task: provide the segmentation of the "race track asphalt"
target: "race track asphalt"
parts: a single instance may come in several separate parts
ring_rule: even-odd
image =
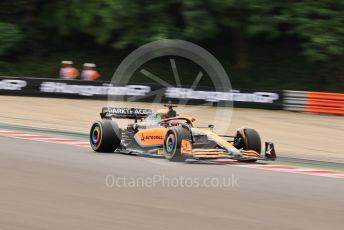
[[[66,145],[23,140],[0,136],[0,229],[36,229],[198,229],[313,229],[342,229],[344,224],[344,201],[343,197],[344,183],[341,179],[329,178],[237,167],[233,165],[222,165],[170,163],[162,159],[151,159],[115,154],[97,154],[88,149]],[[232,179],[232,187],[197,187],[194,179],[214,178],[219,180],[228,177]],[[144,181],[158,177],[164,177],[165,183],[148,184],[144,187]],[[136,178],[142,180],[136,187],[123,187],[127,182]],[[128,181],[112,186],[112,179],[124,178]],[[193,182],[183,186],[178,177]],[[173,180],[179,183],[168,186]]]

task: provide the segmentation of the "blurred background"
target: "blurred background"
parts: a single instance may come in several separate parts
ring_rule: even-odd
[[[344,92],[344,1],[330,0],[315,1],[307,0],[272,1],[268,0],[149,0],[33,0],[2,0],[0,4],[0,75],[57,78],[61,60],[73,60],[77,67],[86,62],[96,63],[102,80],[110,80],[114,71],[124,57],[140,45],[160,39],[181,39],[193,42],[205,48],[217,57],[229,74],[233,88],[284,89]],[[165,63],[155,63],[153,67],[155,72],[165,72]],[[188,64],[177,68],[186,73],[183,78],[195,78],[194,74],[188,75]],[[134,81],[141,82],[139,75]]]
[[[117,229],[276,229],[343,229],[344,189],[344,0],[107,0],[0,0],[0,229],[24,230],[35,229]],[[150,108],[154,111],[164,107],[156,101],[166,103],[172,99],[172,103],[180,102],[176,111],[183,116],[189,114],[198,120],[196,126],[215,125],[214,130],[220,134],[233,135],[238,127],[249,127],[258,130],[262,140],[274,143],[278,158],[276,162],[242,165],[231,162],[226,166],[203,162],[188,164],[177,163],[165,164],[163,159],[132,157],[121,154],[95,154],[89,146],[89,131],[93,121],[97,119],[103,106],[135,108]],[[143,83],[140,88],[131,84],[109,86],[108,82],[123,59],[141,45],[160,39],[180,39],[192,42],[206,49],[218,59],[226,70],[232,84],[233,91],[215,92],[205,75],[199,82],[199,88],[194,88],[200,68],[190,60],[180,58],[175,61],[181,81],[187,87],[179,88],[168,96],[166,84],[152,84],[150,89],[146,83],[153,80],[141,73],[146,70],[165,81],[174,83],[171,57],[166,56],[149,61],[130,78],[132,82]],[[216,179],[231,178],[239,178],[240,186],[224,187],[198,187],[195,182],[190,188],[187,181],[191,178]],[[171,181],[178,179],[177,187],[153,182],[158,175]],[[109,100],[108,95],[125,96],[126,102]],[[116,177],[115,187],[106,185],[108,176]],[[119,125],[124,129],[130,120],[118,119]],[[234,108],[217,106],[233,100]],[[59,78],[88,80],[87,81],[59,80]],[[143,96],[133,97],[148,87]],[[130,186],[131,179],[137,180],[134,186]],[[123,177],[129,179],[121,187]]]

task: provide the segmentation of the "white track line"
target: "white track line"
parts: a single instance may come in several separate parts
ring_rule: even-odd
[[[317,169],[297,167],[288,165],[265,165],[253,163],[244,164],[233,160],[226,160],[228,159],[223,160],[214,160],[214,162],[225,164],[230,164],[237,167],[242,167],[275,171],[293,173],[308,175],[327,177],[344,179],[344,171],[338,171],[322,169]],[[44,142],[50,143],[54,143],[67,144],[86,148],[90,148],[90,145],[88,141],[83,141],[74,139],[66,138],[61,138],[44,135],[35,134],[27,133],[19,131],[5,130],[0,130],[0,135],[2,135],[20,139],[25,139]]]
[[[44,135],[40,135],[27,133],[17,131],[1,130],[0,131],[0,135],[10,136],[11,137],[21,139],[25,139],[38,141],[52,143],[60,143],[73,145],[80,146],[89,145],[89,142],[73,139],[65,138],[61,138]]]

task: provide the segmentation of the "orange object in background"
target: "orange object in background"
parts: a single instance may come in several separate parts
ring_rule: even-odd
[[[305,111],[308,112],[322,113],[333,114],[344,115],[344,94],[336,93],[311,92],[306,92],[306,106]]]
[[[61,78],[66,79],[75,79],[79,76],[79,72],[76,68],[72,67],[63,67],[65,68],[61,68],[60,73]]]
[[[65,79],[76,79],[80,74],[78,70],[74,67],[73,66],[73,62],[71,61],[62,61],[61,64],[60,74],[60,78]]]
[[[81,77],[83,80],[87,80],[92,81],[97,80],[100,76],[100,74],[95,69],[96,65],[92,63],[84,63],[83,68],[83,70],[81,74]]]
[[[338,93],[316,92],[307,92],[308,98],[319,99],[326,99],[330,100],[328,99],[337,100],[343,100],[344,102],[344,94]]]
[[[84,80],[89,80],[93,81],[98,79],[100,76],[100,74],[95,70],[84,70],[83,72],[82,70],[81,78]]]

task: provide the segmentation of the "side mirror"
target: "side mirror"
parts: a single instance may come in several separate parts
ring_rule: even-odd
[[[209,123],[208,128],[213,129],[214,127],[215,126],[210,124]]]

